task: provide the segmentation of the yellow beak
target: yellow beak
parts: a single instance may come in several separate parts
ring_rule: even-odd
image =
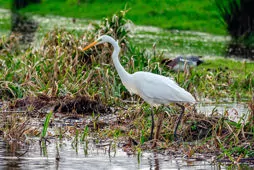
[[[93,42],[84,48],[83,49],[84,51],[94,46],[99,42],[95,41]]]

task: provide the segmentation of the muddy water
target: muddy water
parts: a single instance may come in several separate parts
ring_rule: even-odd
[[[187,160],[180,156],[175,156],[165,155],[148,152],[143,153],[139,164],[136,155],[128,155],[119,148],[109,154],[108,150],[109,146],[107,144],[102,147],[97,147],[94,145],[89,144],[88,154],[86,155],[84,151],[84,145],[79,145],[77,150],[71,146],[71,141],[63,141],[58,144],[59,156],[59,160],[56,160],[57,155],[56,142],[47,145],[46,154],[41,151],[38,143],[37,142],[30,146],[28,152],[22,156],[18,157],[8,151],[7,146],[4,142],[0,140],[0,169],[88,169],[92,170],[105,169],[121,170],[130,169],[128,170],[135,169],[184,169],[188,170],[195,169],[224,169],[224,166],[215,165],[207,161],[196,161],[191,159]],[[26,151],[29,148],[24,148],[19,150],[17,155],[19,155]]]
[[[248,108],[247,104],[243,103],[223,103],[207,104],[201,103],[199,106],[200,111],[203,112],[208,113],[215,109],[220,113],[225,113],[223,112],[227,111],[230,113],[228,114],[233,114],[237,115],[242,116],[242,114],[244,114],[248,112]]]
[[[197,108],[198,112],[203,113],[207,115],[216,114],[222,115],[226,114],[230,120],[237,122],[239,121],[246,120],[247,117],[249,113],[248,106],[248,104],[246,103],[241,103],[231,102],[233,103],[225,102],[207,102],[209,103],[203,102],[202,104],[202,102],[198,104],[196,108]]]
[[[10,145],[8,145],[0,138],[0,169],[92,169],[118,169],[122,170],[129,169],[159,169],[184,169],[188,170],[197,169],[211,169],[215,170],[220,169],[227,169],[229,167],[213,163],[215,157],[199,155],[198,159],[187,159],[184,153],[180,153],[177,155],[173,155],[166,151],[162,154],[150,152],[147,151],[142,153],[141,159],[139,164],[137,155],[124,152],[121,143],[112,141],[103,141],[99,142],[93,138],[88,138],[88,144],[79,142],[75,146],[74,142],[73,135],[69,135],[73,137],[66,137],[66,140],[59,141],[59,140],[53,137],[49,139],[50,143],[48,143],[44,149],[41,149],[39,142],[39,138],[27,138],[27,141],[31,144],[28,146],[24,146],[18,149],[13,154],[10,150]],[[216,109],[219,114],[223,114],[226,110],[234,110],[233,115],[235,115],[235,112],[243,113],[247,112],[247,108],[246,104],[236,103],[229,104],[221,103],[203,103],[197,106],[197,109],[207,114]],[[53,133],[56,132],[56,127],[64,125],[69,122],[67,120],[58,122],[56,117],[55,119],[56,123],[48,131]],[[42,127],[42,120],[35,119],[32,122],[31,126],[36,127]],[[0,102],[0,108],[3,107]],[[231,115],[232,112],[228,111]],[[74,123],[78,124],[80,123],[76,122]]]

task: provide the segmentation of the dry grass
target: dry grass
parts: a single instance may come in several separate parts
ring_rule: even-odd
[[[76,36],[66,30],[56,29],[46,35],[40,48],[36,50],[28,48],[24,51],[17,46],[11,44],[16,41],[8,41],[0,44],[1,56],[0,61],[0,98],[6,100],[13,100],[2,113],[7,113],[12,109],[23,108],[24,112],[35,117],[43,116],[49,110],[53,110],[57,113],[80,114],[88,113],[92,117],[92,121],[87,125],[98,138],[118,138],[123,136],[129,138],[141,148],[149,148],[149,142],[142,143],[137,141],[147,141],[150,131],[151,124],[149,107],[137,96],[131,97],[129,93],[121,83],[110,57],[112,48],[105,44],[84,52],[80,50],[98,34],[108,34],[120,40],[123,48],[121,62],[129,73],[141,70],[148,71],[169,76],[173,74],[160,65],[163,55],[157,52],[151,55],[129,43],[128,38],[128,30],[123,26],[127,22],[124,18],[124,13],[120,13],[120,16],[116,15],[109,19],[103,20],[102,24],[95,28],[94,32],[84,33],[84,35]],[[253,154],[253,131],[254,109],[252,100],[248,121],[245,123],[229,121],[227,116],[207,116],[197,113],[194,106],[186,106],[186,111],[181,124],[180,132],[182,140],[194,143],[198,141],[191,150],[187,148],[186,152],[190,157],[192,152],[205,152],[228,153],[233,156],[243,154],[246,158]],[[231,93],[230,88],[235,77],[230,71],[217,69],[215,70],[197,71],[193,70],[189,72],[174,74],[180,85],[196,95],[203,94],[202,97],[226,96]],[[160,110],[159,114],[165,114],[161,126],[161,133],[157,147],[158,150],[172,148],[179,150],[185,142],[173,143],[173,130],[178,116],[176,108]],[[20,119],[12,115],[15,119],[3,114],[0,121],[2,136],[8,141],[26,141],[25,132],[30,128],[27,124],[29,119]],[[117,113],[117,119],[109,123],[98,121],[101,114]],[[72,127],[70,134],[78,138],[84,128],[84,125]],[[251,73],[249,74],[244,85],[247,85],[245,92],[250,94],[253,89]],[[233,148],[240,148],[242,151],[234,151]],[[60,132],[64,137],[66,129]],[[17,47],[17,50],[11,50]]]

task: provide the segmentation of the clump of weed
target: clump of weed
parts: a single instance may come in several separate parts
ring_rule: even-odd
[[[90,98],[92,97],[86,96],[82,96],[72,97],[68,96],[62,97],[49,97],[44,95],[40,95],[36,97],[27,97],[20,99],[15,100],[9,104],[8,109],[13,110],[17,109],[21,110],[25,112],[30,116],[36,117],[42,115],[49,110],[60,113],[64,113],[83,114],[90,115],[93,113],[100,114],[105,115],[103,114],[108,114],[112,112],[110,108],[106,105],[102,103],[99,97],[95,97],[95,99]]]
[[[249,111],[250,109],[249,115],[248,115],[245,127],[245,131],[250,132],[250,135],[251,133],[254,137],[254,95],[252,99],[249,103],[248,105],[249,107]]]
[[[0,117],[0,121],[1,125],[0,126],[0,130],[2,133],[1,135],[5,141],[7,141],[10,147],[10,151],[14,153],[15,153],[19,146],[25,145],[27,141],[26,137],[26,133],[30,128],[28,125],[30,121],[28,117],[26,116],[22,116],[21,113],[15,113],[10,114],[7,112],[2,112],[2,114]]]
[[[119,44],[127,46],[129,39],[130,30],[128,27],[129,24],[131,24],[131,21],[127,19],[126,18],[125,16],[128,11],[129,10],[123,10],[113,15],[112,17],[106,18],[103,19],[100,24],[94,24],[95,28],[95,35],[102,35],[106,34],[111,36],[115,39],[118,40]]]
[[[70,32],[64,29],[55,28],[53,31],[48,32],[45,36],[43,40],[39,51],[37,52],[43,56],[49,58],[53,58],[57,55],[67,55],[69,60],[75,60],[75,63],[70,61],[66,64],[72,64],[73,68],[77,65],[78,61],[81,61],[81,59],[84,54],[81,48],[86,41],[85,36],[79,37],[81,36],[76,36],[74,32]]]
[[[89,114],[91,115],[93,113],[106,114],[104,113],[108,114],[111,112],[110,108],[100,103],[100,100],[93,100],[86,96],[79,96],[81,97],[71,98],[68,97],[62,100],[54,107],[54,111],[57,111],[62,113],[66,113],[85,114]]]
[[[217,122],[218,124],[219,117],[212,116],[208,116],[208,117],[203,114],[187,114],[184,119],[185,120],[186,120],[183,124],[183,132],[182,136],[185,142],[186,141],[192,141],[199,140],[204,138],[209,137],[212,135],[212,131],[213,127]]]
[[[11,110],[15,110],[18,109],[26,112],[28,116],[37,117],[40,113],[44,114],[44,112],[55,106],[57,101],[58,101],[58,98],[54,97],[49,97],[45,95],[40,95],[36,96],[32,96],[26,97],[19,99],[15,100],[11,102],[10,103],[8,108]]]
[[[3,56],[1,59],[3,62],[1,69],[1,73],[0,84],[6,92],[13,95],[10,97],[19,98],[26,96],[33,96],[39,93],[52,97],[57,96],[63,96],[75,93],[81,90],[84,82],[85,83],[90,72],[89,68],[86,68],[86,65],[77,59],[84,53],[80,52],[78,48],[71,50],[74,48],[65,48],[66,43],[70,41],[74,43],[75,40],[65,39],[67,40],[62,40],[61,37],[65,37],[61,34],[58,35],[58,39],[54,39],[54,41],[59,41],[56,43],[49,43],[47,47],[44,43],[41,49],[37,50],[33,50],[29,49],[25,52],[17,55],[13,55]],[[64,35],[68,38],[70,34],[63,32]],[[83,90],[83,94],[85,93]]]
[[[233,101],[235,100],[240,101],[247,96],[247,98],[251,95],[254,84],[254,78],[253,80],[254,72],[245,73],[247,74],[244,76],[238,76],[238,73],[233,71],[227,67],[209,68],[204,68],[200,67],[195,69],[190,69],[189,74],[183,73],[177,73],[176,81],[179,82],[180,86],[183,87],[198,97],[203,98],[207,98],[215,100],[218,100],[222,98],[227,98]]]
[[[99,38],[96,36],[106,35],[104,34],[109,35],[111,36],[118,41],[122,49],[122,52],[126,52],[127,48],[129,45],[129,40],[130,30],[128,26],[131,22],[130,20],[126,19],[125,15],[126,15],[127,10],[123,10],[112,16],[107,18],[102,19],[101,23],[97,24],[92,24],[95,28],[91,34],[87,34],[88,40],[91,41],[94,39]],[[86,50],[85,56],[89,58],[93,58],[99,62],[100,63],[111,63],[112,65],[112,59],[111,61],[110,55],[112,52],[112,47],[111,47],[107,45],[100,45],[95,48],[92,48],[87,51]]]
[[[0,54],[1,56],[5,55],[9,55],[11,54],[16,55],[20,52],[21,52],[20,46],[19,43],[19,39],[17,34],[13,33],[11,34],[7,37],[2,37],[0,40]]]

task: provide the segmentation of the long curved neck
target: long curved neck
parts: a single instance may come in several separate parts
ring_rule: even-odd
[[[121,80],[123,83],[128,82],[128,80],[130,76],[130,75],[123,67],[120,62],[118,57],[120,52],[120,47],[119,47],[117,42],[115,40],[114,43],[110,42],[113,46],[114,48],[114,52],[113,50],[112,56],[113,62],[118,73],[121,79]]]

